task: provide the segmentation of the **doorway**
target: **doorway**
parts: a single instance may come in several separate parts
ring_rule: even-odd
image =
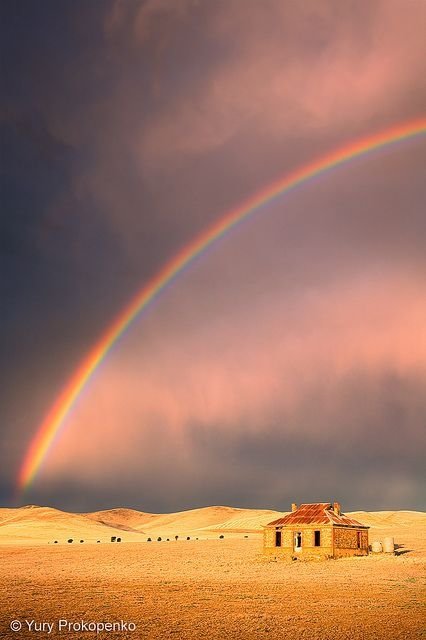
[[[294,550],[297,552],[301,551],[302,547],[302,533],[300,532],[295,532],[294,535]]]

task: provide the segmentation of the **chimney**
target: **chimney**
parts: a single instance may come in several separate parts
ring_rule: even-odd
[[[292,512],[295,512],[297,509],[297,505],[296,503],[292,503],[291,508]]]
[[[334,502],[333,505],[333,510],[336,515],[341,515],[341,508],[339,503],[338,502]]]

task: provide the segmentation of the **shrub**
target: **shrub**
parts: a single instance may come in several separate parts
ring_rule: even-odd
[[[177,541],[179,536],[177,535],[175,535],[175,541]]]
[[[159,536],[158,538],[157,538],[158,543],[159,542],[163,539]]]
[[[224,535],[222,533],[219,537],[219,539],[224,539]]]
[[[116,536],[111,536],[111,542],[115,542],[116,540]]]
[[[116,541],[119,543],[122,541],[121,537],[118,537]]]
[[[151,542],[153,540],[149,537],[147,540],[147,542]]]
[[[166,541],[170,541],[170,539],[168,537]]]
[[[54,544],[58,544],[58,541],[56,540],[55,539]]]
[[[189,540],[190,540],[190,537],[188,535],[186,539]]]
[[[97,543],[100,543],[102,541],[98,540],[97,539]]]
[[[83,541],[81,538],[80,543],[84,543],[84,539]]]
[[[73,543],[73,539],[68,539],[68,543],[71,543],[69,544]]]

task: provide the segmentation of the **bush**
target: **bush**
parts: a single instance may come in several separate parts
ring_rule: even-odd
[[[186,539],[189,540],[190,540],[190,539],[189,535]]]
[[[84,540],[80,540],[80,543],[84,543]]]
[[[219,537],[219,539],[224,539],[224,535],[222,533]]]
[[[157,538],[158,543],[159,542],[163,539],[159,536],[158,538]]]
[[[115,542],[116,540],[116,536],[111,536],[111,542]]]
[[[119,543],[122,541],[121,537],[118,537],[116,541]]]
[[[97,539],[97,543],[100,543],[102,541],[98,540]]]
[[[177,535],[175,535],[175,541],[177,541],[179,536]]]
[[[153,540],[150,538],[151,537],[147,538],[147,542],[151,542]]]
[[[170,539],[168,537],[166,541],[170,541]]]
[[[73,539],[68,539],[68,543],[71,543],[69,544],[73,543]]]
[[[55,539],[54,544],[58,544],[58,541],[56,540]]]

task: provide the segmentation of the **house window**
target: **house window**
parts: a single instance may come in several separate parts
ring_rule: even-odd
[[[295,549],[301,549],[302,545],[302,533],[300,532],[295,532],[294,537],[294,545]]]
[[[275,545],[276,547],[280,547],[282,543],[282,534],[281,530],[276,530],[275,535]]]
[[[321,533],[319,530],[315,530],[317,531],[314,531],[314,546],[316,547],[321,546]]]

